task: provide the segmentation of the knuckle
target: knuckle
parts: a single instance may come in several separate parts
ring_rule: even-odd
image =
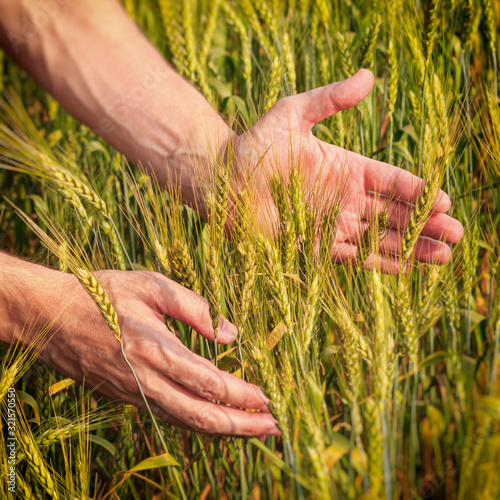
[[[211,411],[208,409],[202,412],[199,412],[193,417],[192,426],[194,429],[200,432],[209,433],[216,432],[217,428],[217,419],[212,409]]]
[[[282,98],[276,102],[273,106],[273,110],[280,113],[285,112],[290,112],[292,108],[293,100],[293,96],[288,96]]]
[[[128,395],[134,394],[138,392],[138,388],[136,383],[132,376],[128,376],[123,379],[122,383],[123,389]]]
[[[204,378],[201,382],[199,387],[199,391],[200,395],[208,399],[221,399],[223,395],[224,389],[224,385],[219,375],[211,371],[207,371],[207,372]]]
[[[209,311],[209,306],[208,302],[204,297],[198,301],[196,309],[196,324],[201,331],[200,333],[213,333],[212,323]]]

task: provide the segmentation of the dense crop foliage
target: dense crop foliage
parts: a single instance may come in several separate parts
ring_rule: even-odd
[[[498,106],[496,5],[490,0],[315,2],[125,0],[127,12],[165,56],[241,133],[280,98],[351,76],[359,67],[371,68],[376,78],[374,90],[362,104],[316,125],[313,132],[323,140],[376,159],[396,164],[426,179],[426,188],[417,201],[403,239],[403,257],[411,261],[409,272],[397,275],[362,270],[362,264],[377,248],[386,231],[387,213],[367,222],[355,262],[332,262],[329,249],[343,205],[342,190],[329,194],[309,186],[295,165],[288,178],[270,174],[268,182],[279,217],[274,240],[255,229],[252,191],[233,193],[236,209],[228,212],[231,169],[219,166],[207,201],[209,223],[178,202],[174,192],[163,191],[89,130],[70,117],[23,72],[6,58],[0,59],[1,118],[0,133],[1,247],[74,274],[98,304],[118,342],[124,341],[114,309],[92,272],[99,269],[157,270],[208,298],[214,319],[222,313],[240,328],[235,348],[205,343],[184,324],[170,323],[186,345],[228,371],[264,387],[283,435],[260,440],[205,436],[152,421],[147,411],[104,401],[36,361],[34,353],[4,347],[0,385],[3,416],[6,412],[7,391],[14,383],[20,394],[18,416],[23,438],[18,457],[18,493],[21,498],[197,498],[494,498],[500,497],[500,381],[498,374],[500,342],[499,246],[500,114]],[[438,187],[452,197],[452,214],[464,224],[466,234],[446,266],[414,262],[414,244],[427,218]],[[230,217],[234,231],[229,238],[222,229]],[[5,468],[7,447],[1,442],[0,455]],[[2,479],[0,496],[6,496],[7,482]],[[330,197],[329,210],[322,210],[324,197]]]

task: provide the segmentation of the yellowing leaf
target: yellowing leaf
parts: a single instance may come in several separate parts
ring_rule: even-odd
[[[481,410],[496,420],[500,420],[500,398],[492,396],[483,396],[480,400],[479,406]]]
[[[241,368],[238,369],[231,374],[235,376],[241,379],[242,374],[241,372]],[[245,368],[249,365],[248,364],[244,359],[243,361],[243,365]]]
[[[137,464],[126,472],[125,475],[127,476],[135,472],[163,467],[175,466],[179,467],[181,465],[168,453],[164,453],[164,454],[152,457],[147,458]]]
[[[220,360],[226,356],[234,352],[238,349],[238,346],[234,346],[219,354],[218,353],[217,359]],[[249,341],[251,339],[248,339],[240,343],[243,345]]]
[[[285,276],[294,280],[298,282],[299,284],[304,285],[306,284],[301,280],[301,279],[298,274],[292,273],[285,273]]]
[[[52,396],[57,393],[61,391],[75,383],[74,380],[70,379],[71,378],[67,378],[63,380],[54,384],[49,387],[49,395]]]
[[[446,424],[442,412],[436,407],[432,405],[427,405],[426,408],[427,414],[431,425],[431,429],[432,433],[439,437],[439,435],[445,431]]]
[[[362,313],[358,312],[353,314],[353,321],[358,322],[364,322],[364,318]]]
[[[356,446],[352,451],[350,458],[351,464],[358,474],[362,475],[366,472],[368,465],[368,461],[366,453],[364,451],[360,451]]]
[[[447,356],[446,352],[442,351],[436,351],[428,356],[418,364],[419,371],[426,367],[439,362],[440,361],[444,360]],[[413,375],[415,371],[414,370],[398,377],[398,383]]]
[[[285,333],[287,328],[284,322],[282,320],[268,335],[266,341],[268,350],[271,351],[277,344],[281,339]]]
[[[339,433],[335,433],[333,436],[333,443],[329,446],[326,449],[323,456],[324,461],[329,468],[333,467],[343,456],[349,452],[349,441],[346,437]]]

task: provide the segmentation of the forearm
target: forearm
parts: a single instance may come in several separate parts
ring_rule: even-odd
[[[61,289],[73,277],[23,260],[4,253],[0,252],[0,341],[11,343],[19,341],[24,342],[36,337],[45,329],[47,335],[50,335],[51,330],[49,323],[53,322],[55,327],[58,314],[62,311],[65,305],[62,298]],[[38,342],[44,343],[43,339],[37,338]]]
[[[17,62],[26,68],[72,115],[95,131],[131,161],[153,171],[159,182],[165,185],[170,180],[179,181],[184,202],[192,203],[194,194],[192,190],[193,176],[202,177],[206,172],[193,171],[193,162],[200,169],[208,168],[210,152],[222,148],[230,133],[227,126],[198,91],[174,71],[131,21],[117,0],[81,0],[42,2],[31,0],[0,0],[0,42]],[[55,6],[48,14],[42,6],[48,4]]]

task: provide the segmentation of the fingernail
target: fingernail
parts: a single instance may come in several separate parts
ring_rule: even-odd
[[[276,436],[280,436],[281,434],[281,432],[278,427],[275,427],[268,431],[268,435]]]
[[[231,323],[223,317],[221,317],[219,324],[218,332],[218,336],[223,340],[229,342],[233,342],[236,337],[238,332],[236,326]]]
[[[256,388],[257,394],[259,398],[267,408],[268,404],[269,406],[270,400],[267,396],[266,396],[261,388],[257,387]]]
[[[270,423],[272,423],[274,427],[275,426],[278,424],[278,420],[271,414],[270,414],[266,417],[269,419]]]

